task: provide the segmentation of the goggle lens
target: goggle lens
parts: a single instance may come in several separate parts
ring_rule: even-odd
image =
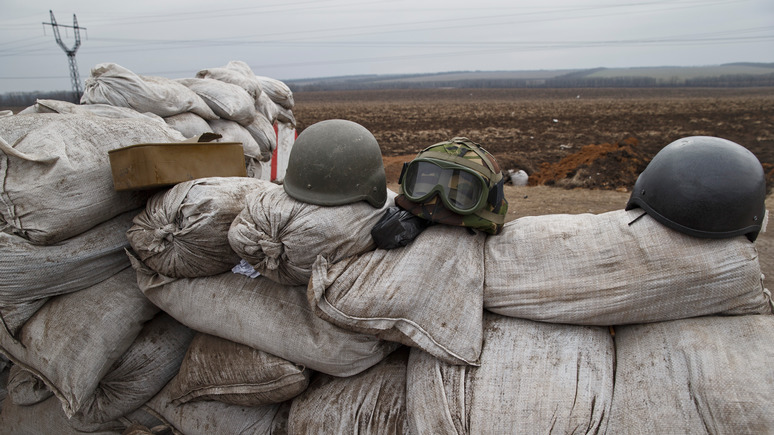
[[[406,196],[413,201],[419,202],[427,199],[435,192],[439,193],[444,203],[454,211],[460,213],[471,213],[476,211],[486,190],[483,179],[468,171],[457,168],[447,168],[425,161],[413,161],[407,167],[403,184],[403,189]]]

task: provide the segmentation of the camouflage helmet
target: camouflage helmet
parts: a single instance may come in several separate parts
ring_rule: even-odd
[[[626,209],[641,208],[660,223],[672,229],[692,236],[706,238],[724,238],[745,235],[753,242],[762,228],[765,216],[766,181],[763,167],[754,154],[739,144],[721,138],[705,136],[694,136],[680,139],[669,144],[656,154],[636,181]]]
[[[381,150],[374,136],[363,126],[352,121],[336,119],[317,122],[303,130],[296,139],[290,153],[283,186],[288,195],[300,201],[317,205],[330,206],[341,205],[364,200],[374,207],[380,208],[386,203],[387,195],[386,179]]]
[[[415,215],[433,222],[468,227],[481,230],[491,234],[498,234],[503,226],[508,207],[508,203],[504,196],[503,186],[504,182],[502,172],[494,157],[479,145],[464,137],[455,137],[449,141],[441,142],[428,147],[419,153],[412,161],[405,163],[399,180],[400,192],[395,203]]]

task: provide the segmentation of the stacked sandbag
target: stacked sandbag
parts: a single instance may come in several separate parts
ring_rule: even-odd
[[[483,312],[484,250],[486,235],[482,232],[469,233],[466,228],[441,225],[426,228],[406,247],[388,250],[378,249],[339,261],[319,256],[314,265],[312,278],[308,286],[307,298],[318,316],[343,328],[420,348],[448,364],[478,365],[483,337],[482,316]]]
[[[144,408],[133,412],[120,422],[108,425],[103,429],[84,431],[74,428],[62,409],[57,398],[52,396],[42,401],[31,405],[18,405],[9,400],[3,401],[0,413],[0,432],[4,434],[27,435],[55,434],[60,435],[141,435],[148,435],[162,433],[173,428]],[[153,428],[156,432],[132,432],[128,430],[138,428]]]
[[[67,420],[67,425],[73,429],[85,432],[108,430],[125,430],[129,416],[158,393],[176,374],[194,333],[189,329],[162,312],[145,324],[135,340],[123,355],[113,363],[110,369],[100,381],[94,393],[88,399],[77,413]],[[43,382],[32,373],[14,365],[11,374],[12,378],[9,384],[9,399],[14,405],[33,406],[54,395]]]
[[[38,99],[35,104],[22,110],[17,114],[42,113],[51,113],[100,116],[110,118],[147,118],[155,121],[161,123],[165,122],[164,118],[150,112],[141,113],[131,108],[116,106],[105,104],[75,104],[70,102],[48,99]]]
[[[171,79],[160,77],[139,75],[115,63],[101,63],[92,68],[90,76],[86,79],[83,94],[80,99],[81,104],[103,104],[134,109],[138,112],[151,112],[163,118],[186,112],[192,112],[205,119],[214,119],[219,118],[206,103],[196,93],[185,86]]]
[[[333,207],[316,205],[298,201],[290,196],[282,189],[255,191],[248,196],[243,210],[233,222],[228,234],[229,242],[235,252],[261,274],[278,283],[293,286],[306,286],[312,274],[312,267],[318,256],[324,256],[330,263],[375,249],[375,245],[370,232],[388,208],[394,204],[395,193],[388,190],[388,197],[383,207],[376,209],[364,201]]]
[[[86,289],[129,267],[129,263],[124,252],[129,245],[125,235],[126,230],[131,226],[135,211],[130,211],[108,220],[83,233],[52,245],[36,245],[17,235],[0,232],[0,314],[9,333],[15,335],[20,327],[51,297]]]
[[[312,371],[303,366],[250,347],[208,334],[197,333],[190,346],[183,360],[178,373],[170,383],[169,392],[173,405],[179,405],[190,402],[205,401],[218,401],[236,406],[253,407],[282,403],[299,395],[307,389]]]
[[[412,348],[407,371],[407,413],[409,433],[499,434],[504,433],[605,433],[613,398],[613,386],[615,366],[613,340],[607,328],[544,323],[508,317],[488,312],[484,314],[484,342],[479,367],[448,364],[417,348]]]
[[[131,111],[136,116],[148,115],[163,121],[187,138],[196,137],[209,131],[222,135],[216,142],[238,142],[243,144],[247,172],[250,177],[268,180],[272,177],[271,160],[278,145],[278,137],[281,130],[283,142],[294,137],[295,119],[292,113],[294,103],[291,90],[282,81],[262,76],[256,76],[246,63],[232,60],[226,66],[201,70],[194,77],[173,79],[139,75],[115,63],[101,63],[92,69],[79,105],[70,106],[43,100],[22,112],[91,113],[113,117],[128,116]]]
[[[381,340],[373,336],[344,330],[315,316],[306,300],[306,286],[290,286],[277,283],[265,277],[252,278],[231,272],[205,277],[176,279],[159,274],[134,257],[130,257],[141,290],[149,300],[179,321],[192,329],[251,347],[314,370],[337,376],[351,376],[376,364],[397,347],[397,344]]]
[[[291,401],[288,418],[288,433],[298,434],[329,433],[351,433],[381,435],[386,434],[408,434],[406,407],[406,376],[409,352],[407,347],[401,347],[380,363],[357,375],[346,378],[335,377],[318,373],[314,377],[308,389]]]
[[[175,278],[209,276],[229,271],[240,262],[240,257],[229,245],[228,234],[231,224],[244,207],[246,196],[250,193],[282,188],[268,181],[242,177],[208,177],[179,183],[169,189],[158,192],[148,200],[145,209],[134,217],[133,224],[126,234],[133,251],[147,266],[163,275]]]
[[[754,434],[772,433],[774,426],[774,368],[771,363],[774,358],[774,348],[770,345],[774,339],[774,315],[748,315],[744,316],[714,316],[638,325],[623,326],[615,328],[616,359],[617,365],[613,398],[607,433],[663,434],[668,433],[695,434],[703,433]]]
[[[287,416],[282,411],[283,405],[275,404],[253,407],[238,406],[214,400],[187,402],[176,406],[170,394],[171,385],[169,384],[141,409],[158,418],[175,433],[190,435],[234,434],[273,434],[288,433],[281,429],[287,426]]]
[[[486,271],[484,289],[484,308],[503,315],[540,321],[586,325],[615,325],[654,322],[717,314],[735,315],[756,314],[772,314],[771,295],[763,286],[757,251],[754,244],[742,236],[729,239],[710,239],[687,236],[666,227],[638,209],[628,211],[620,210],[600,214],[556,215],[525,217],[506,223],[501,234],[487,239],[485,253]]]
[[[153,318],[159,311],[139,290],[133,270],[128,268],[107,279],[83,290],[51,298],[23,325],[16,336],[0,328],[0,351],[15,364],[38,377],[59,400],[66,415],[70,417],[82,409],[95,393],[100,382],[113,365],[131,346],[147,321]]]
[[[142,192],[132,191],[114,191],[108,151],[138,143],[179,141],[185,139],[176,130],[146,118],[108,118],[96,116],[52,114],[29,114],[0,118],[0,197],[3,205],[0,209],[0,222],[4,232],[18,235],[35,244],[50,245],[78,235],[111,218],[144,205],[148,195]]]

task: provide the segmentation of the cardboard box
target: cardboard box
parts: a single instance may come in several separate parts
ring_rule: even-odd
[[[109,151],[109,155],[115,191],[149,189],[173,185],[182,182],[199,178],[212,177],[247,176],[243,147],[240,142],[208,142],[222,136],[218,134],[207,133],[182,142],[137,144]]]

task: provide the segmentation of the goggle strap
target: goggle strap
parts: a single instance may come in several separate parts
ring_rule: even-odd
[[[491,170],[484,166],[467,159],[445,153],[434,151],[427,151],[422,153],[420,157],[425,158],[425,157],[439,160],[448,161],[465,167],[480,173],[484,175],[489,181],[490,187],[498,182],[502,177],[502,173],[495,174]]]
[[[466,138],[461,137],[457,137],[452,139],[452,141],[466,145],[470,149],[476,153],[486,165],[492,174],[496,171],[487,157],[485,152],[480,145]]]
[[[474,213],[475,215],[499,225],[504,224],[505,216],[500,214],[494,213],[486,209],[482,209]]]

